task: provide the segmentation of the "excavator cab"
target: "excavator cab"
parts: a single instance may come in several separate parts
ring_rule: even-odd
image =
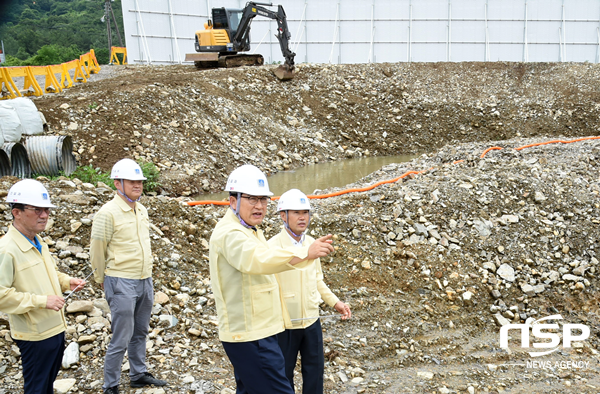
[[[218,53],[232,55],[242,51],[249,51],[249,39],[236,47],[232,44],[232,38],[237,32],[243,11],[238,9],[212,8],[212,19],[205,23],[205,30],[197,31],[196,33],[195,48],[197,52]]]
[[[244,11],[240,9],[212,8],[212,19],[213,29],[222,29],[226,31],[230,42],[232,42],[233,37],[237,34],[239,25]],[[250,41],[249,35],[236,47],[232,47],[229,52],[244,52],[250,50]]]

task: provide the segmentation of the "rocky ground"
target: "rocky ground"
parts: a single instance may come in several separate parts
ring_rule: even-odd
[[[297,78],[283,83],[272,75],[272,65],[258,68],[199,70],[189,66],[152,67],[148,66],[103,67],[112,77],[77,86],[56,95],[45,95],[35,101],[48,120],[51,132],[69,134],[75,138],[78,162],[108,170],[123,155],[155,162],[163,171],[163,187],[169,195],[182,196],[220,190],[229,172],[242,163],[252,163],[269,173],[313,163],[351,157],[432,152],[447,144],[549,135],[577,136],[597,134],[600,94],[597,87],[600,68],[593,64],[450,63],[330,65],[299,64]]]
[[[334,233],[335,254],[323,260],[326,282],[353,310],[352,320],[323,319],[326,357],[326,393],[465,393],[500,392],[595,393],[600,392],[598,324],[598,252],[600,139],[516,149],[529,143],[598,135],[598,66],[587,64],[458,64],[301,65],[299,77],[287,84],[276,81],[267,68],[198,71],[185,66],[108,68],[107,76],[64,92],[35,100],[49,122],[50,132],[73,135],[80,164],[91,163],[106,170],[123,155],[155,161],[162,170],[163,194],[141,200],[150,210],[156,297],[147,348],[150,371],[171,383],[166,392],[193,393],[232,393],[235,387],[231,368],[219,342],[208,270],[208,238],[226,208],[209,206],[188,207],[189,195],[222,188],[228,172],[240,163],[253,163],[270,173],[311,163],[365,155],[424,153],[412,162],[389,165],[349,186],[364,186],[416,170],[424,173],[367,191],[316,201],[311,234]],[[101,392],[103,356],[110,337],[110,316],[99,285],[92,284],[69,300],[67,341],[70,349],[59,379],[77,393]],[[87,251],[93,213],[113,195],[107,187],[66,179],[44,180],[59,208],[53,214],[51,227],[44,233],[61,270],[80,277],[90,272]],[[559,314],[556,323],[585,324],[591,329],[590,337],[543,357],[532,357],[526,352],[547,350],[532,345],[542,341],[530,336],[531,348],[521,348],[517,331],[511,331],[510,349],[499,348],[500,326]],[[0,315],[0,393],[22,393],[18,349],[10,338],[7,320]],[[281,228],[273,205],[263,226],[268,238]],[[8,207],[0,204],[0,233],[11,221]],[[126,371],[120,390],[133,393],[161,393],[161,389],[129,390]],[[16,178],[0,179],[0,195],[4,195]],[[479,157],[490,145],[504,148]]]

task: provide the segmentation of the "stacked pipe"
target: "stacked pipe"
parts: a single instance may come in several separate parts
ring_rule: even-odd
[[[0,177],[11,175],[21,178],[29,178],[32,174],[54,176],[60,175],[61,173],[68,176],[74,172],[77,167],[76,160],[72,153],[73,145],[71,137],[67,136],[33,136],[26,138],[25,145],[17,142],[5,143],[0,151]]]
[[[73,147],[71,136],[34,136],[26,138],[25,146],[31,162],[31,168],[34,174],[55,176],[63,173],[68,176],[74,172],[77,166],[76,160],[72,153]]]
[[[0,177],[2,177],[12,175],[11,165],[9,156],[8,155],[4,149],[0,149]]]
[[[31,175],[31,168],[27,150],[25,148],[22,144],[18,143],[11,142],[4,144],[2,149],[7,156],[10,164],[9,171],[9,175],[15,176],[21,178],[29,178]]]

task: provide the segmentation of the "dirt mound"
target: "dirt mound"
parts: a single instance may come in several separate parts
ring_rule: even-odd
[[[198,71],[189,66],[152,67],[148,66],[104,67],[111,77],[76,86],[59,95],[47,95],[35,101],[46,117],[53,132],[73,135],[80,164],[92,164],[106,171],[122,156],[156,162],[163,172],[163,187],[171,195],[192,195],[221,189],[228,173],[239,164],[251,163],[271,173],[312,163],[366,155],[384,155],[432,152],[448,143],[501,140],[521,136],[592,136],[598,128],[598,65],[589,64],[463,63],[416,64],[399,63],[358,65],[298,65],[298,77],[283,84],[272,75],[272,66]]]
[[[235,384],[231,367],[219,342],[208,268],[208,239],[226,207],[187,206],[185,194],[222,189],[228,171],[246,161],[273,172],[314,162],[366,155],[429,152],[408,163],[390,164],[349,186],[362,187],[412,171],[423,173],[364,192],[315,201],[311,235],[333,233],[336,253],[322,261],[326,283],[354,312],[350,322],[323,319],[326,356],[325,385],[326,393],[452,393],[509,392],[594,393],[598,391],[598,290],[600,141],[596,140],[514,149],[554,138],[593,135],[597,126],[598,67],[592,64],[481,64],[301,65],[299,77],[288,83],[277,82],[267,67],[232,70],[197,71],[189,67],[129,67],[109,69],[115,76],[70,89],[63,94],[35,100],[54,132],[74,135],[80,161],[108,169],[116,159],[127,156],[155,161],[162,170],[166,195],[142,198],[150,216],[156,298],[147,346],[150,372],[170,382],[170,391],[184,393],[230,393]],[[106,186],[62,179],[55,181],[43,180],[59,206],[45,235],[60,270],[82,277],[89,272],[88,252],[90,226],[94,213],[114,195]],[[100,287],[94,283],[70,301],[92,300],[96,308],[90,313],[68,313],[67,342],[78,343],[80,360],[60,372],[59,379],[76,378],[76,391],[90,393],[100,390],[103,359],[110,336],[110,324]],[[500,325],[527,323],[556,314],[553,323],[587,324],[591,337],[563,347],[562,337],[551,355],[532,358],[527,352],[551,350],[532,346],[545,341],[530,334],[530,348],[520,348],[519,331],[511,331],[510,350],[499,348]],[[20,392],[19,355],[9,335],[7,319],[0,313],[0,392]],[[272,205],[262,227],[268,239],[282,226]],[[7,205],[0,204],[0,231],[6,231],[11,219]],[[0,179],[0,195],[4,195],[16,178]],[[492,144],[504,149],[481,155]],[[121,391],[129,392],[125,371]]]

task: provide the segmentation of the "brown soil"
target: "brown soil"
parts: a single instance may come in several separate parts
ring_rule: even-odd
[[[48,121],[51,132],[73,136],[80,165],[91,164],[106,171],[123,156],[152,161],[160,167],[164,196],[142,198],[153,224],[161,231],[152,230],[155,289],[171,296],[159,313],[177,316],[179,324],[167,330],[155,315],[151,323],[153,350],[148,352],[151,371],[171,382],[168,393],[226,393],[235,386],[231,367],[218,340],[208,267],[208,239],[225,208],[182,204],[186,196],[223,189],[228,172],[242,163],[253,163],[269,173],[314,163],[359,156],[426,153],[412,162],[387,166],[350,186],[364,186],[380,180],[394,178],[409,170],[429,170],[423,174],[367,192],[314,201],[313,235],[333,233],[336,253],[322,261],[325,278],[331,289],[352,307],[354,318],[347,322],[323,320],[326,356],[325,393],[466,393],[472,386],[475,392],[548,393],[597,393],[600,382],[598,373],[599,325],[597,266],[600,208],[596,201],[599,193],[600,143],[594,141],[516,151],[515,147],[544,140],[595,135],[600,128],[600,66],[588,64],[445,63],[435,64],[300,65],[297,79],[283,83],[275,79],[269,67],[198,71],[192,66],[152,67],[143,66],[107,67],[87,84],[34,100]],[[582,348],[562,349],[544,361],[590,361],[586,369],[538,369],[504,364],[526,363],[530,358],[513,335],[510,351],[499,348],[496,311],[505,312],[515,310],[514,322],[560,313],[567,322],[588,324],[593,332]],[[45,236],[87,249],[90,229],[86,224],[73,231],[73,224],[91,217],[112,195],[99,187],[44,180],[60,205]],[[91,384],[100,379],[109,328],[105,327],[77,366],[61,372],[60,378],[76,378],[79,393],[99,392]],[[19,362],[7,333],[7,323],[0,318],[0,394],[20,392]],[[588,267],[576,284],[561,278],[552,282],[539,294],[525,294],[523,285],[544,283],[551,270],[569,274],[582,265]],[[60,269],[78,277],[89,272],[89,262],[69,256],[58,259]],[[267,238],[278,233],[281,224],[272,205],[263,226]],[[516,280],[504,281],[495,271],[501,263],[514,267]],[[104,295],[95,283],[77,297],[96,300]],[[179,381],[187,372],[208,385],[205,390]],[[88,199],[82,204],[70,203],[65,196],[80,192]],[[493,144],[506,148],[481,159],[479,154]],[[421,224],[431,233],[414,242],[410,240]],[[0,180],[0,196],[17,180],[9,177]],[[475,222],[491,222],[490,233],[481,236]],[[4,214],[0,229],[4,232],[11,219],[6,206],[0,204]],[[504,214],[518,216],[518,223],[502,223]],[[191,298],[187,304],[174,296],[187,292]],[[131,392],[124,373],[121,391]],[[203,332],[200,337],[189,332],[192,326]],[[196,357],[200,366],[188,367],[191,358]],[[449,233],[438,240],[431,231]],[[78,339],[79,332],[68,335],[68,342]],[[69,326],[76,327],[75,315],[69,316]],[[498,300],[492,295],[493,289],[502,293]],[[433,372],[430,379],[418,372]],[[494,272],[484,266],[494,262]],[[340,373],[351,381],[343,384]],[[176,346],[188,353],[175,353]]]
[[[313,163],[363,155],[390,155],[432,152],[448,143],[503,140],[515,137],[593,135],[597,132],[600,94],[594,84],[599,70],[595,64],[458,63],[422,64],[399,63],[362,65],[299,65],[297,78],[281,83],[272,74],[272,66],[231,69],[198,70],[190,66],[151,67],[147,66],[105,66],[101,72],[110,73],[111,77],[76,86],[60,95],[46,95],[35,101],[54,132],[65,132],[73,135],[80,165],[91,164],[107,171],[118,159],[127,156],[163,164],[163,188],[171,195],[191,195],[220,189],[228,173],[238,165],[250,162],[269,173]],[[72,121],[77,123],[75,131],[66,129]],[[279,152],[289,157],[283,161]],[[59,108],[66,103],[70,108]]]

